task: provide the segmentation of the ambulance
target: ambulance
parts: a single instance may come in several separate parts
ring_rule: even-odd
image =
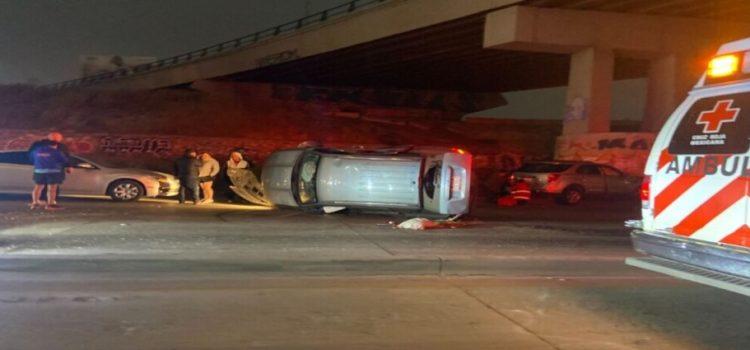
[[[629,222],[634,248],[645,256],[626,259],[626,264],[750,296],[750,178],[750,38],[723,44],[709,63],[707,70],[682,103],[672,114],[657,137],[645,168],[645,175],[641,188],[642,220]]]

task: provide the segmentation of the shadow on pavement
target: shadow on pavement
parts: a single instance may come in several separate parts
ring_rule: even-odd
[[[492,221],[529,221],[552,222],[603,222],[608,221],[621,223],[627,220],[640,218],[640,202],[631,198],[593,198],[575,206],[562,205],[557,203],[551,198],[535,198],[527,205],[512,207],[501,207],[488,203],[479,204],[474,207],[470,216],[481,220]]]
[[[585,308],[602,313],[614,313],[651,330],[680,339],[689,339],[703,344],[706,348],[727,349],[750,349],[750,336],[747,331],[748,314],[750,316],[750,304],[744,296],[692,283],[686,283],[684,287],[676,286],[667,287],[641,286],[625,288],[589,288],[576,291],[573,300]]]

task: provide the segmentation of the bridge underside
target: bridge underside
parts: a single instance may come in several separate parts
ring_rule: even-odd
[[[314,56],[218,78],[220,80],[287,83],[332,86],[355,86],[483,92],[508,91],[567,85],[570,55],[565,54],[503,50],[489,50],[483,47],[485,24],[485,14],[479,14],[375,41]],[[614,79],[622,79],[645,76],[648,69],[648,61],[628,58],[616,58]]]
[[[566,113],[564,134],[609,132],[613,80],[638,77],[648,77],[648,89],[642,129],[655,132],[702,73],[705,61],[720,43],[744,37],[750,32],[750,0],[476,0],[461,2],[453,0],[378,0],[378,6],[337,19],[325,19],[315,26],[305,27],[299,22],[298,30],[273,37],[242,46],[238,38],[234,49],[225,49],[222,43],[209,55],[207,49],[176,56],[114,78],[90,81],[103,88],[148,89],[187,85],[200,80],[213,80],[399,89],[445,90],[473,92],[501,92],[566,85],[566,107],[576,113]]]
[[[566,85],[569,78],[570,55],[566,54],[507,50],[486,50],[483,45],[485,15],[492,11],[485,11],[470,16],[355,46],[272,66],[239,73],[219,78],[223,80],[276,82],[339,86],[356,86],[477,91],[508,91]],[[732,21],[748,21],[746,14],[750,13],[750,2],[743,0],[660,0],[526,0],[507,3],[514,5],[575,10],[594,11]],[[614,80],[647,76],[649,65],[648,61],[624,57],[615,57]],[[714,32],[721,29],[709,28]]]

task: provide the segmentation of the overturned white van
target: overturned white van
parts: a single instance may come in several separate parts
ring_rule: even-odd
[[[276,151],[264,163],[261,178],[264,196],[272,205],[294,207],[316,211],[326,208],[379,209],[402,211],[424,211],[436,214],[449,215],[463,214],[469,212],[472,156],[461,149],[417,149],[362,151],[349,151],[319,148],[303,148]]]

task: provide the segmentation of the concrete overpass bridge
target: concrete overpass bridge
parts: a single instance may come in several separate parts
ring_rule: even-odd
[[[498,92],[567,85],[567,105],[582,104],[588,117],[564,122],[564,135],[610,131],[611,81],[624,78],[649,77],[643,130],[657,130],[702,71],[705,61],[721,42],[750,35],[750,2],[742,0],[470,0],[358,0],[268,30],[126,70],[55,84],[58,88],[89,87],[112,89],[152,89],[187,85],[200,80],[291,83],[330,86],[350,86]]]

